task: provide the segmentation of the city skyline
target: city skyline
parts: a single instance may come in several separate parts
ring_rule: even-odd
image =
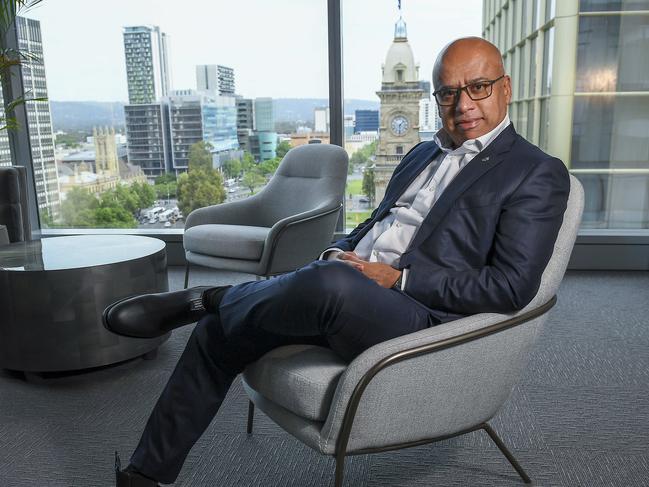
[[[134,5],[123,0],[93,6],[92,17],[82,17],[88,5],[80,0],[60,0],[55,4],[46,1],[26,13],[27,17],[41,20],[50,98],[57,101],[126,101],[128,97],[122,35],[123,26],[156,25],[169,35],[170,67],[173,89],[187,89],[195,86],[195,68],[201,64],[220,64],[232,67],[236,73],[238,93],[251,98],[269,96],[275,98],[328,98],[326,1],[292,2],[285,0],[270,3],[255,1],[209,4],[195,0],[186,2],[180,11],[176,4],[143,0]],[[378,100],[374,92],[380,88],[381,68],[387,48],[392,41],[394,25],[399,16],[395,1],[344,0],[343,5],[343,46],[345,86],[345,98]],[[403,16],[408,26],[409,39],[421,68],[421,78],[429,81],[435,54],[451,39],[466,35],[480,35],[482,4],[480,0],[447,6],[439,12],[426,0],[403,1]],[[74,29],[69,29],[71,11],[80,14]],[[74,66],[75,76],[70,76],[70,58],[84,60]],[[280,28],[268,19],[282,19],[286,28]],[[227,7],[227,15],[236,21],[227,21],[223,13]],[[300,59],[300,63],[291,65],[288,59]]]

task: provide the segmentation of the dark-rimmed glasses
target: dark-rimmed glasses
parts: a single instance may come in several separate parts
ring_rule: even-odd
[[[507,75],[504,74],[497,78],[492,80],[484,80],[473,82],[461,87],[456,88],[444,87],[434,92],[433,94],[438,105],[443,106],[451,106],[456,104],[459,99],[461,91],[465,91],[470,98],[475,101],[484,99],[490,97],[493,91],[493,85],[498,81]]]

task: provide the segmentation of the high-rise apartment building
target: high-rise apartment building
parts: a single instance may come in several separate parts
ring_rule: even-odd
[[[235,78],[234,71],[232,68],[220,65],[217,65],[217,74],[218,90],[218,94],[222,96],[234,96],[235,92]]]
[[[441,119],[438,113],[437,106],[434,100],[424,98],[420,100],[419,105],[420,106],[419,119],[420,132],[438,131],[442,126]]]
[[[31,101],[26,104],[29,134],[38,208],[42,216],[46,212],[51,218],[56,219],[60,212],[60,198],[58,177],[54,154],[54,142],[49,101]],[[24,59],[20,68],[24,90],[28,98],[44,98],[48,96],[40,25],[40,21],[17,17],[16,22],[19,46],[20,52],[28,52],[32,55],[28,59]],[[7,166],[11,165],[11,157],[9,149],[9,141],[6,131],[0,131],[0,165]],[[4,109],[0,108],[0,115],[4,117]],[[0,107],[4,106],[1,99],[0,101]]]
[[[236,101],[234,97],[226,96],[217,96],[209,93],[190,90],[174,91],[167,99],[168,103],[170,137],[172,149],[172,168],[178,173],[188,169],[190,147],[197,142],[204,141],[210,144],[214,155],[229,153],[238,149]]]
[[[235,90],[234,70],[228,67],[219,65],[196,65],[196,85],[198,91],[208,91],[223,96],[234,96]]]
[[[161,97],[166,96],[170,89],[170,74],[169,70],[167,36],[162,32],[158,26],[129,26],[123,28],[123,35],[128,89],[129,95],[129,104],[150,104],[159,101]]]
[[[253,100],[244,98],[236,98],[237,114],[237,136],[240,149],[252,153],[249,138],[252,134],[254,126]]]
[[[328,133],[330,128],[330,116],[329,107],[319,107],[314,109],[314,131],[321,133]]]
[[[511,75],[513,93],[510,116],[518,132],[550,153],[562,159],[584,186],[586,198],[582,227],[587,228],[649,228],[649,77],[649,65],[647,55],[649,51],[649,1],[560,0],[485,0],[483,6],[483,35],[500,49],[504,57],[506,72]]]
[[[168,110],[164,102],[128,105],[124,106],[127,138],[128,162],[141,168],[148,178],[154,178],[163,174],[171,169],[171,146],[169,132]]]
[[[269,131],[270,132],[274,131],[274,115],[273,102],[272,98],[256,98],[254,101],[254,108],[255,130],[259,132]]]

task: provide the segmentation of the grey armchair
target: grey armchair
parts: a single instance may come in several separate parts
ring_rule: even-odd
[[[336,458],[335,486],[342,486],[345,456],[391,450],[433,442],[481,429],[486,431],[527,484],[530,479],[490,426],[488,422],[505,402],[522,373],[531,349],[545,322],[568,263],[582,215],[584,201],[583,188],[572,175],[570,197],[562,226],[536,296],[523,310],[511,315],[478,314],[390,340],[372,347],[347,364],[327,348],[308,345],[296,345],[277,348],[246,368],[243,374],[243,385],[249,397],[248,433],[252,432],[254,409],[256,405],[281,427],[316,451]]]
[[[4,229],[0,228],[0,244],[31,240],[31,231],[26,190],[26,172],[24,167],[20,166],[0,167],[0,227],[5,227]]]
[[[187,263],[185,279],[185,288],[188,284],[190,264],[253,274],[266,277],[294,270],[315,259],[324,248],[330,244],[343,200],[348,166],[348,158],[345,150],[338,146],[325,144],[310,144],[291,149],[286,155],[268,184],[257,194],[243,200],[197,209],[187,216],[183,241]]]

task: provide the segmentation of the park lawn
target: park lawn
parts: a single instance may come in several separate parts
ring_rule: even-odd
[[[356,227],[360,223],[361,223],[371,216],[371,211],[353,212],[346,211],[346,228],[352,228]]]
[[[346,193],[349,194],[358,195],[362,194],[362,180],[360,179],[356,179],[354,180],[350,180],[347,182]]]

